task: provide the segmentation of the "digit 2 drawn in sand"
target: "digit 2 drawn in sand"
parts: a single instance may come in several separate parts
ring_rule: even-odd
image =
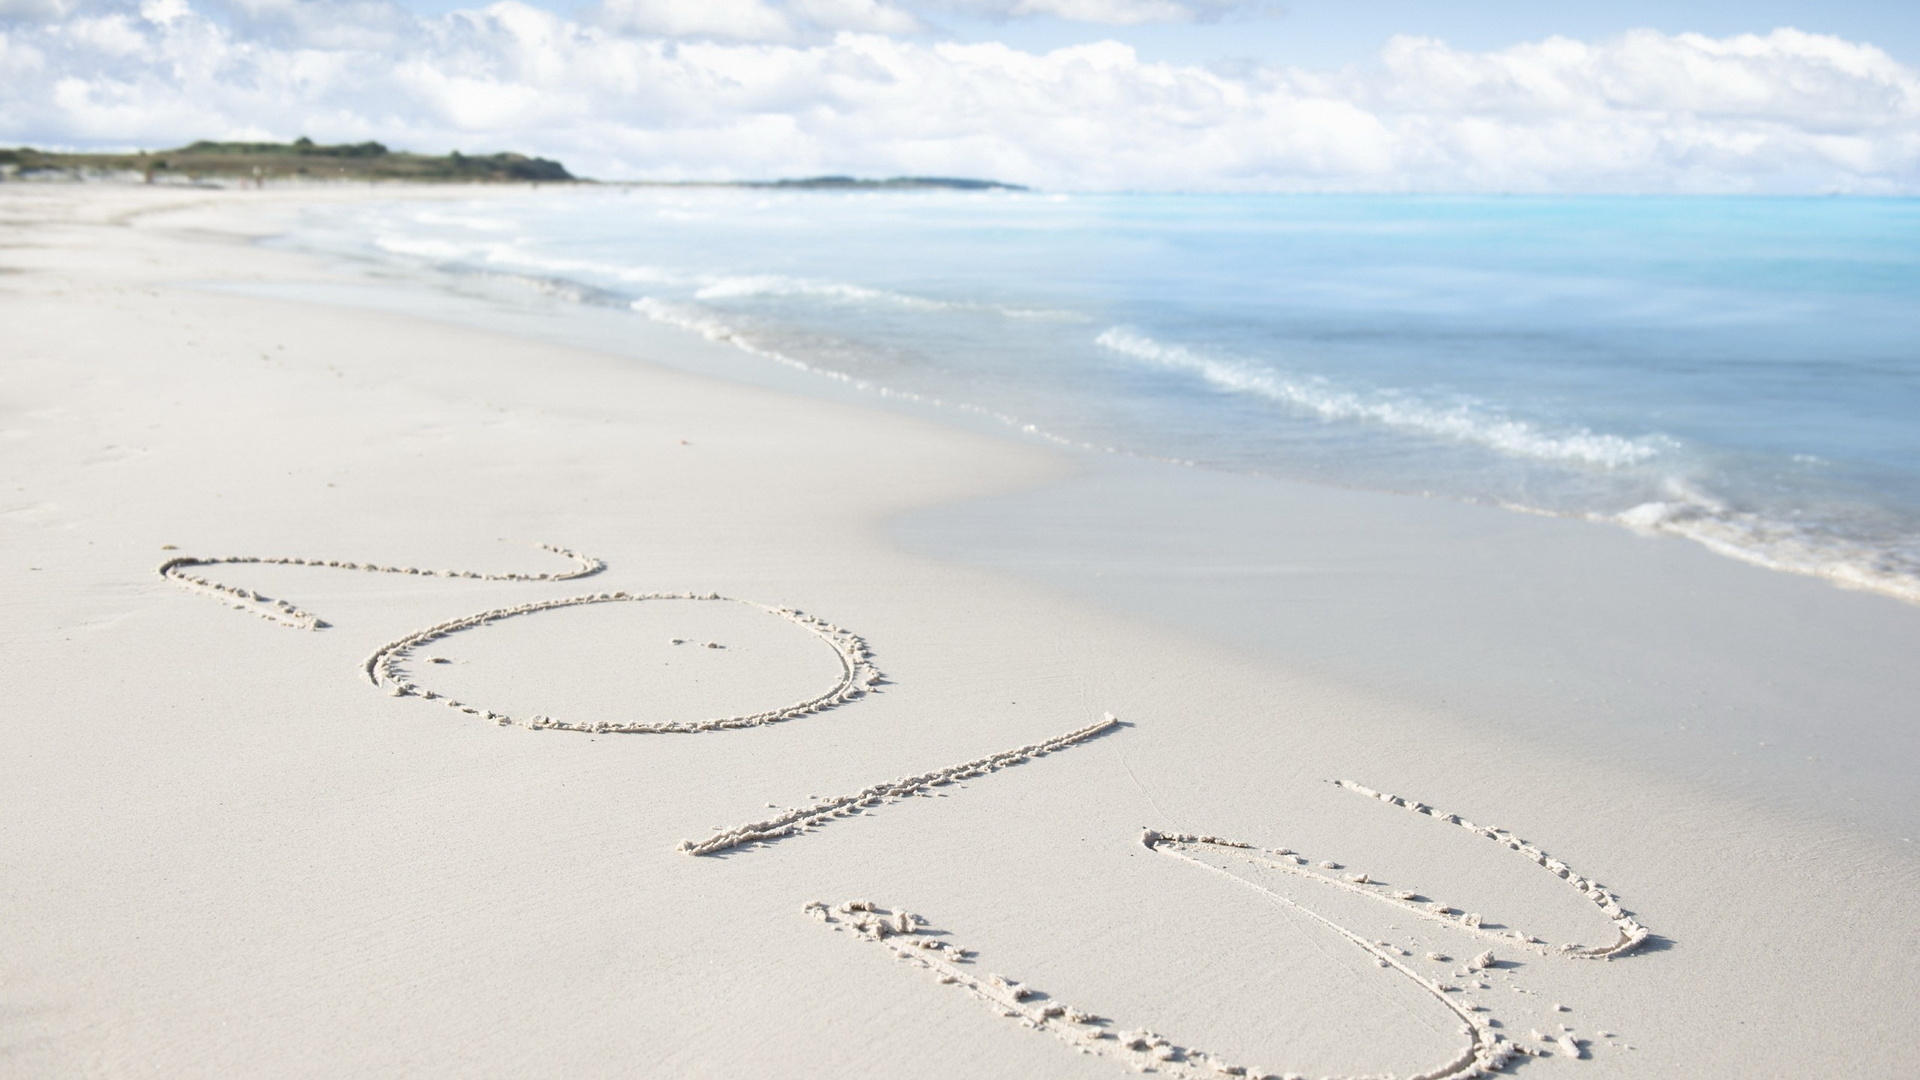
[[[375,686],[386,685],[392,694],[431,700],[502,725],[599,733],[695,733],[766,725],[829,709],[859,697],[883,680],[864,638],[807,612],[707,593],[636,593],[613,591],[523,603],[450,619],[406,635],[376,649],[361,665],[362,674]],[[539,714],[521,718],[441,695],[413,680],[403,666],[417,647],[503,620],[583,605],[663,600],[739,604],[787,620],[831,647],[840,663],[837,681],[821,693],[780,708],[692,721],[633,724],[571,722]],[[1109,713],[1102,720],[1057,737],[924,774],[894,780],[722,832],[699,842],[683,841],[678,849],[688,854],[705,855],[809,832],[831,820],[958,781],[992,773],[1078,744],[1120,726]],[[195,570],[216,565],[286,565],[486,581],[563,581],[591,576],[605,569],[603,561],[555,545],[537,545],[574,562],[571,572],[529,574],[427,569],[293,557],[220,556],[172,558],[158,567],[161,578],[288,627],[317,631],[329,624],[289,602],[211,580]]]
[[[1382,901],[1458,931],[1502,942],[1545,955],[1610,960],[1631,953],[1648,939],[1648,929],[1620,907],[1618,896],[1507,830],[1477,824],[1422,804],[1346,781],[1335,781],[1336,786],[1460,827],[1497,842],[1566,881],[1606,916],[1618,934],[1613,944],[1590,947],[1571,943],[1553,950],[1538,938],[1518,930],[1502,935],[1483,927],[1481,917],[1403,890],[1388,891],[1364,873],[1332,874],[1309,869],[1308,858],[1288,848],[1265,849],[1220,837],[1145,831],[1143,846],[1233,880],[1306,917],[1371,956],[1377,965],[1411,980],[1456,1017],[1464,1044],[1456,1056],[1410,1080],[1468,1080],[1498,1071],[1515,1056],[1559,1054],[1578,1059],[1587,1055],[1569,1028],[1552,1035],[1533,1033],[1538,1046],[1522,1046],[1503,1034],[1488,1007],[1465,997],[1465,988],[1421,973],[1407,961],[1411,954],[1384,941],[1374,942],[1222,863],[1239,862],[1260,870],[1280,871]],[[1005,976],[975,974],[967,968],[976,954],[939,937],[919,916],[879,908],[867,901],[852,901],[834,910],[816,901],[804,910],[838,930],[844,927],[936,975],[942,984],[955,985],[1008,1017],[1053,1036],[1083,1052],[1115,1058],[1144,1071],[1159,1071],[1182,1080],[1227,1076],[1270,1076],[1144,1030],[1116,1032],[1105,1018],[1070,1007]],[[1451,973],[1454,978],[1475,980],[1500,964],[1488,949]],[[1347,870],[1336,861],[1322,860],[1319,870]],[[1446,962],[1446,955],[1429,952],[1429,961]]]
[[[435,624],[383,645],[364,661],[362,671],[373,685],[387,685],[394,695],[436,700],[452,708],[505,725],[519,723],[531,728],[610,733],[688,733],[760,726],[823,711],[863,695],[882,678],[862,637],[801,611],[706,593],[634,593],[615,591],[538,601],[485,611]],[[541,715],[519,718],[442,695],[413,681],[401,666],[417,646],[506,619],[583,605],[669,600],[738,604],[787,620],[828,645],[836,654],[840,670],[834,684],[814,696],[772,710],[679,722],[617,724],[573,722]],[[195,571],[215,565],[285,565],[496,582],[573,580],[600,573],[606,566],[601,560],[553,545],[534,545],[571,560],[575,569],[560,573],[496,573],[462,570],[438,570],[294,557],[221,556],[172,558],[158,568],[162,578],[178,586],[210,596],[284,626],[315,631],[329,624],[287,601],[217,582]]]

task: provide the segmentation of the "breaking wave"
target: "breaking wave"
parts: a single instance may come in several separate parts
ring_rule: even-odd
[[[1441,404],[1425,401],[1401,391],[1364,392],[1342,388],[1322,378],[1291,376],[1241,360],[1207,356],[1184,346],[1163,343],[1125,327],[1112,327],[1097,337],[1097,344],[1129,358],[1195,374],[1214,387],[1234,393],[1249,394],[1303,410],[1324,419],[1375,423],[1409,432],[1481,446],[1507,455],[1614,469],[1640,464],[1663,453],[1670,441],[1657,437],[1637,439],[1579,429],[1554,432],[1473,403]]]

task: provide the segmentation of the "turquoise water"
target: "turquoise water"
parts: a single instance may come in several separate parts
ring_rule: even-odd
[[[1059,440],[1224,469],[1486,502],[1687,535],[1732,556],[1920,600],[1920,201],[1812,198],[1528,198],[779,192],[733,189],[599,189],[426,206],[394,204],[314,210],[295,243],[490,276],[730,342],[761,357],[890,392],[990,414]]]

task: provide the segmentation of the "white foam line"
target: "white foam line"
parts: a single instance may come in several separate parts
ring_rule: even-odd
[[[492,581],[561,581],[588,577],[605,569],[603,561],[561,547],[542,543],[533,546],[565,557],[575,563],[575,569],[565,573],[493,573],[462,570],[428,569],[295,557],[224,556],[210,557],[181,556],[167,560],[157,570],[162,578],[178,586],[213,597],[241,610],[248,610],[272,622],[297,629],[316,630],[327,626],[324,621],[284,600],[268,597],[249,589],[226,585],[187,572],[190,568],[220,565],[260,564],[306,566],[379,573]]]
[[[1116,1059],[1143,1072],[1156,1071],[1181,1080],[1217,1080],[1224,1076],[1280,1080],[1275,1075],[1226,1061],[1203,1050],[1181,1046],[1146,1029],[1114,1032],[1110,1020],[1070,1007],[1005,976],[976,974],[970,967],[975,953],[951,943],[914,915],[856,899],[834,909],[815,901],[803,909],[836,930],[852,929],[859,938],[881,944],[898,957],[933,972],[941,983],[957,986],[1006,1017],[1050,1035],[1081,1051]],[[1415,972],[1385,950],[1291,900],[1261,888],[1268,896],[1301,912],[1373,956],[1381,966],[1395,970],[1421,986],[1461,1021],[1460,1033],[1468,1038],[1467,1046],[1451,1060],[1408,1080],[1468,1080],[1495,1072],[1520,1051],[1493,1028],[1490,1020],[1447,996],[1447,989]],[[1251,883],[1184,855],[1177,856],[1246,885]]]
[[[1619,935],[1612,945],[1590,947],[1577,944],[1562,945],[1558,951],[1562,955],[1585,959],[1612,959],[1629,953],[1643,944],[1651,931],[1621,908],[1618,897],[1600,884],[1577,873],[1570,866],[1507,830],[1474,823],[1454,814],[1441,812],[1423,803],[1375,790],[1350,781],[1333,780],[1336,787],[1454,825],[1506,847],[1560,878],[1606,915]],[[1380,897],[1417,911],[1422,909],[1392,897]]]
[[[1296,379],[1234,359],[1207,356],[1185,346],[1165,344],[1130,329],[1115,326],[1097,336],[1095,343],[1116,353],[1172,369],[1192,372],[1207,382],[1231,392],[1254,395],[1306,410],[1325,419],[1367,421],[1431,436],[1479,445],[1507,455],[1581,463],[1615,470],[1658,456],[1667,443],[1658,439],[1635,439],[1578,429],[1556,434],[1500,413],[1469,405],[1442,405],[1399,394],[1363,394],[1316,379]]]
[[[934,771],[873,785],[853,794],[824,799],[807,808],[795,809],[762,821],[748,823],[717,833],[702,841],[683,840],[677,850],[699,857],[758,842],[768,842],[797,834],[886,801],[910,797],[932,788],[991,773],[1081,743],[1115,728],[1120,723],[1110,712],[1097,722],[1053,738]]]
[[[671,600],[741,604],[788,620],[832,647],[841,665],[834,686],[820,694],[779,708],[689,722],[633,723],[629,724],[569,722],[538,714],[521,718],[450,698],[439,698],[446,706],[505,725],[520,724],[531,728],[618,734],[692,733],[761,726],[820,712],[861,696],[882,679],[863,637],[801,611],[706,593],[633,593],[619,591],[560,598],[493,609],[441,622],[380,646],[363,662],[362,671],[373,685],[387,684],[396,696],[413,695],[432,700],[437,694],[413,682],[401,671],[400,664],[420,645],[512,617],[575,606],[605,603]]]
[[[1770,570],[1825,579],[1843,588],[1874,592],[1920,605],[1920,582],[1910,557],[1893,554],[1836,537],[1824,537],[1796,523],[1769,520],[1761,515],[1732,509],[1717,500],[1679,484],[1668,485],[1675,489],[1672,501],[1645,502],[1618,514],[1588,514],[1587,518],[1622,525],[1644,534],[1667,534],[1693,541],[1720,555]]]

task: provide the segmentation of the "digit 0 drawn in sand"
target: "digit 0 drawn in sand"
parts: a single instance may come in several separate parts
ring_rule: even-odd
[[[702,841],[683,840],[677,850],[690,855],[703,856],[754,843],[766,843],[821,827],[836,817],[846,817],[868,807],[924,793],[929,789],[984,775],[1080,744],[1118,727],[1121,722],[1108,712],[1100,721],[1053,738],[934,771],[873,785],[853,794],[822,800],[809,807],[795,809],[762,821],[748,823],[716,834]]]
[[[827,621],[792,608],[778,607],[706,593],[633,593],[620,591],[580,595],[492,609],[439,623],[404,636],[378,648],[362,663],[362,672],[374,686],[386,685],[394,695],[436,700],[459,711],[505,725],[518,723],[531,728],[622,734],[692,733],[760,726],[820,712],[864,695],[883,679],[864,639]],[[768,710],[689,721],[632,724],[573,722],[539,714],[520,718],[441,695],[409,678],[401,666],[418,646],[506,619],[577,606],[651,600],[692,601],[743,605],[789,621],[831,647],[840,670],[833,684],[822,692],[792,704]],[[537,545],[574,562],[571,572],[497,573],[462,570],[437,570],[296,557],[221,556],[172,558],[157,570],[163,579],[293,629],[317,630],[328,626],[323,620],[285,600],[265,596],[253,590],[222,584],[192,570],[217,565],[285,565],[495,582],[553,582],[578,579],[602,572],[603,561],[555,545]]]
[[[849,929],[864,940],[881,944],[897,957],[930,971],[942,984],[953,985],[1024,1026],[1049,1034],[1079,1051],[1111,1058],[1143,1071],[1159,1072],[1181,1080],[1217,1080],[1224,1076],[1295,1080],[1297,1073],[1275,1074],[1227,1061],[1205,1051],[1180,1045],[1145,1029],[1116,1031],[1112,1022],[1096,1014],[1073,1008],[1011,978],[971,970],[976,953],[950,942],[919,917],[903,911],[884,909],[860,899],[832,908],[817,900],[803,909],[835,930]],[[1270,893],[1276,899],[1327,928],[1375,958],[1375,962],[1414,981],[1458,1019],[1464,1046],[1452,1059],[1407,1080],[1468,1080],[1498,1071],[1509,1059],[1525,1053],[1494,1028],[1491,1019],[1469,1004],[1449,996],[1449,989],[1411,969],[1397,956],[1298,903]]]
[[[1265,849],[1223,837],[1143,831],[1142,845],[1238,883],[1307,918],[1369,955],[1376,965],[1407,978],[1456,1017],[1466,1045],[1448,1062],[1415,1075],[1411,1080],[1465,1080],[1497,1072],[1515,1057],[1560,1055],[1579,1060],[1587,1056],[1586,1047],[1564,1023],[1552,1033],[1532,1032],[1533,1046],[1510,1040],[1488,1006],[1469,997],[1469,989],[1492,990],[1486,979],[1497,969],[1513,967],[1486,950],[1451,973],[1463,986],[1421,973],[1409,961],[1414,953],[1384,941],[1375,941],[1234,869],[1233,862],[1289,874],[1377,900],[1459,932],[1498,940],[1542,955],[1609,960],[1629,954],[1648,939],[1648,929],[1620,908],[1617,896],[1509,831],[1475,824],[1420,803],[1339,780],[1340,787],[1459,826],[1508,847],[1566,881],[1607,916],[1618,937],[1612,945],[1593,947],[1571,944],[1554,949],[1536,937],[1517,931],[1503,934],[1482,927],[1480,917],[1403,890],[1389,890],[1363,873],[1321,873],[1350,869],[1328,859],[1311,869],[1305,856],[1287,848]],[[1067,1006],[1008,978],[977,975],[963,967],[975,955],[946,941],[918,917],[855,900],[833,911],[816,901],[805,910],[838,929],[847,928],[937,975],[941,983],[955,985],[1023,1025],[1048,1033],[1081,1051],[1114,1058],[1143,1071],[1160,1071],[1183,1080],[1224,1076],[1276,1076],[1247,1068],[1143,1030],[1114,1033],[1105,1019]],[[1428,952],[1428,962],[1448,963],[1446,953]]]
[[[393,695],[438,699],[452,708],[505,725],[518,723],[531,728],[624,734],[704,732],[767,725],[822,711],[862,696],[883,678],[873,663],[866,641],[856,634],[801,611],[706,593],[648,593],[608,592],[526,603],[493,609],[436,624],[381,646],[363,662],[363,672],[373,685],[387,685]],[[738,604],[785,619],[830,646],[839,662],[839,674],[833,686],[812,697],[770,710],[691,721],[648,723],[571,722],[542,715],[519,718],[437,694],[412,681],[399,667],[418,646],[509,618],[583,605],[670,600]]]

